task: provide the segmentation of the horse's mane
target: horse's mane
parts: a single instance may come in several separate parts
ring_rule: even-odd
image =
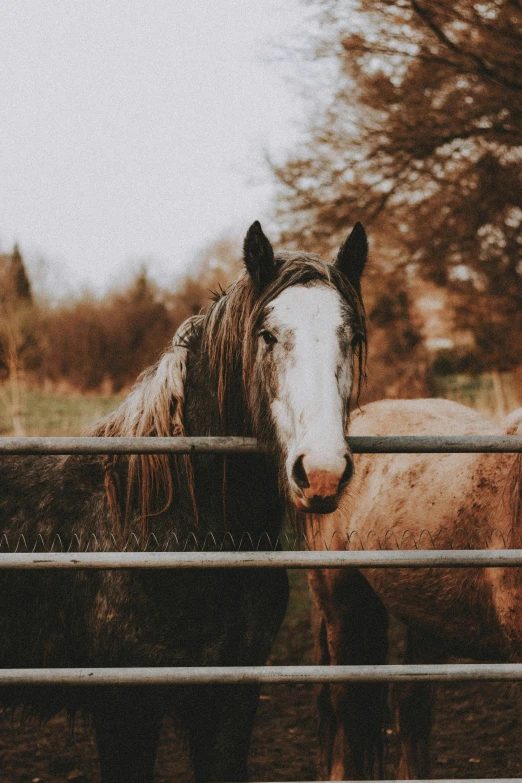
[[[92,436],[117,437],[184,436],[183,407],[187,357],[187,338],[198,319],[189,317],[177,330],[170,347],[156,364],[143,372],[132,390],[119,406],[96,424],[88,433]],[[127,536],[133,504],[138,501],[142,523],[142,534],[147,536],[147,521],[151,516],[161,513],[171,505],[173,498],[172,460],[179,474],[180,461],[189,481],[189,487],[193,496],[192,474],[189,459],[182,457],[171,458],[167,454],[154,455],[129,455],[126,478],[125,504],[122,510],[122,490],[118,467],[122,459],[118,455],[106,457],[104,461],[106,495],[115,527],[124,540]],[[163,508],[156,508],[159,497],[163,499]]]
[[[215,427],[223,434],[230,434],[226,405],[227,396],[234,384],[241,383],[252,414],[251,420],[242,424],[247,428],[257,419],[260,397],[252,376],[257,340],[257,326],[268,304],[288,287],[320,282],[337,289],[355,314],[353,327],[358,341],[359,388],[364,374],[366,355],[366,330],[364,309],[360,295],[336,267],[321,261],[317,255],[287,252],[276,255],[277,275],[260,295],[256,295],[249,275],[245,272],[229,290],[215,297],[206,314],[189,318],[178,329],[169,348],[157,364],[144,372],[133,389],[121,404],[90,431],[89,435],[110,437],[181,436],[185,434],[183,411],[187,359],[193,335],[201,336],[200,351],[207,357],[210,375],[215,384],[220,418]],[[190,458],[165,455],[132,455],[126,458],[116,456],[105,458],[105,487],[110,510],[116,528],[124,539],[128,533],[132,512],[138,504],[143,536],[147,535],[149,517],[163,513],[171,506],[174,498],[173,467],[180,481],[184,475],[191,495],[196,521],[197,511]],[[129,463],[122,491],[119,467],[124,459]]]

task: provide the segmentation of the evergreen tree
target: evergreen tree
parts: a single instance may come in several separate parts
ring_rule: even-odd
[[[30,283],[19,248],[16,244],[11,255],[0,255],[0,376],[6,383],[6,396],[14,432],[18,435],[24,435],[22,419],[22,392],[25,363],[35,344],[35,309],[33,303]]]
[[[32,295],[30,282],[21,253],[17,244],[15,244],[11,258],[11,264],[10,262],[13,294],[18,300],[28,303],[32,302]]]

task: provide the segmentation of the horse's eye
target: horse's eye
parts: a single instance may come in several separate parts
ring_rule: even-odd
[[[264,329],[259,332],[259,335],[264,341],[267,345],[273,345],[278,342],[277,341],[276,337],[270,332],[268,330]]]

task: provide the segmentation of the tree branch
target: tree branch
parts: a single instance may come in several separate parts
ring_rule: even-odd
[[[412,8],[420,19],[426,24],[442,44],[461,57],[467,58],[474,62],[479,72],[507,88],[514,90],[522,90],[522,83],[507,79],[497,73],[486,64],[484,60],[474,53],[463,49],[449,39],[440,26],[436,24],[432,17],[425,8],[422,8],[417,0],[410,0]]]

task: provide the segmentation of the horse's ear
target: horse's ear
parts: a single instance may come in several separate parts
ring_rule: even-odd
[[[263,232],[259,221],[255,221],[249,228],[244,241],[244,262],[253,284],[256,292],[261,292],[273,278],[276,270],[273,249],[269,241]]]
[[[368,243],[366,233],[361,223],[357,222],[352,231],[341,247],[335,261],[335,265],[348,279],[356,291],[360,292],[360,281],[368,256]]]

